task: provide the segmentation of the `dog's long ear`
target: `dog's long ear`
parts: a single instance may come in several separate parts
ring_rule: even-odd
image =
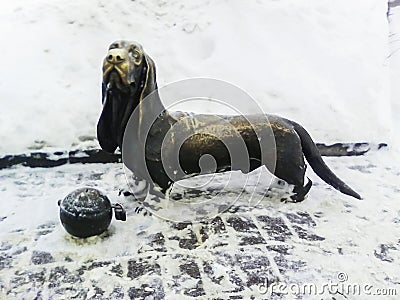
[[[144,54],[144,58],[146,66],[146,72],[145,85],[142,92],[141,99],[142,100],[143,99],[152,92],[157,89],[156,76],[156,69],[154,61],[145,53]]]
[[[145,75],[144,73],[141,81],[141,85],[143,85],[139,98],[138,113],[137,117],[138,121],[138,129],[140,130],[142,126],[142,120],[147,117],[151,120],[151,116],[155,114],[160,114],[164,110],[161,103],[158,93],[156,79],[156,73],[154,61],[144,52]],[[150,95],[151,97],[145,98]],[[145,100],[146,104],[143,104]]]

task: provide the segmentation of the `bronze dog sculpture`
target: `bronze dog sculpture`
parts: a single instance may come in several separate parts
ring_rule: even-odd
[[[103,150],[112,153],[119,147],[124,155],[125,151],[136,151],[134,157],[143,156],[144,165],[134,158],[128,167],[135,175],[150,182],[150,194],[158,189],[164,195],[174,182],[188,176],[200,174],[199,160],[203,154],[211,154],[216,162],[215,172],[238,170],[247,173],[264,165],[277,177],[294,186],[291,198],[294,202],[302,201],[312,186],[311,180],[304,186],[304,181],[306,166],[304,157],[318,176],[342,193],[361,199],[360,195],[354,191],[334,174],[323,161],[318,149],[310,136],[304,128],[295,122],[273,115],[257,116],[219,116],[195,114],[175,113],[166,111],[158,95],[154,62],[143,50],[142,46],[136,42],[118,41],[110,45],[103,64],[103,109],[97,127],[98,140]],[[189,118],[192,124],[203,124],[189,127],[190,137],[179,147],[179,163],[185,175],[171,178],[162,162],[162,143],[173,125],[185,118]],[[230,157],[225,146],[213,133],[218,132],[217,136],[224,135],[226,123],[234,127],[240,135],[247,150],[249,159],[246,166],[234,166],[230,161]],[[276,150],[276,162],[266,162],[262,158],[260,145],[254,126],[261,128],[266,135],[269,131],[273,133]],[[140,132],[143,117],[155,112],[156,117],[144,137]],[[145,147],[135,150],[123,149],[123,139],[125,144],[134,145],[142,143]],[[134,130],[124,136],[128,121],[133,122]],[[180,127],[174,131],[174,136],[189,135]],[[145,106],[146,99],[151,94],[154,102]],[[238,138],[231,134],[227,139],[232,141]],[[265,122],[266,116],[269,122]]]

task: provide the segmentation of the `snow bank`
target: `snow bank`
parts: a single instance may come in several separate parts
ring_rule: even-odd
[[[1,103],[0,126],[0,153],[14,153],[45,145],[67,149],[83,140],[80,136],[95,136],[95,127],[101,108],[100,100],[101,62],[109,43],[120,38],[138,40],[156,61],[160,85],[187,77],[212,77],[228,81],[244,89],[256,99],[267,112],[274,113],[296,120],[303,124],[319,142],[349,141],[362,141],[379,142],[389,140],[392,127],[388,60],[388,31],[385,1],[359,0],[245,1],[216,2],[195,0],[189,3],[175,0],[117,1],[39,1],[17,0],[3,4],[0,14],[0,46],[2,53],[2,67],[0,73],[0,99]],[[192,110],[201,111],[202,107],[188,107]]]

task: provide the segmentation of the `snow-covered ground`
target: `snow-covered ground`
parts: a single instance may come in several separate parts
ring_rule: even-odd
[[[371,153],[364,157],[332,158],[327,161],[340,175],[346,175],[348,183],[358,188],[365,200],[359,201],[343,196],[311,176],[316,183],[306,201],[298,204],[284,204],[276,198],[265,198],[253,208],[249,208],[246,201],[251,194],[245,193],[236,205],[208,223],[190,224],[175,224],[156,217],[134,212],[139,203],[118,196],[118,189],[125,186],[125,175],[118,164],[100,165],[70,165],[49,169],[14,168],[0,172],[2,203],[0,218],[1,237],[0,252],[0,298],[11,299],[73,299],[192,299],[197,297],[201,299],[251,299],[269,299],[264,286],[266,281],[276,284],[283,283],[294,286],[294,292],[299,291],[301,299],[345,299],[345,297],[334,293],[337,288],[349,298],[365,299],[368,293],[376,293],[377,289],[398,290],[400,278],[398,273],[400,216],[396,196],[399,190],[396,180],[400,173],[400,168],[394,167],[388,162],[396,158],[388,151]],[[94,186],[106,192],[113,202],[121,202],[127,210],[128,218],[125,223],[113,221],[109,232],[102,236],[81,240],[70,237],[59,223],[57,201],[72,189],[84,185]],[[300,292],[303,285],[315,285],[316,292]],[[274,298],[291,298],[282,290],[281,297],[275,288]],[[360,287],[355,292],[342,290],[354,285]],[[331,290],[322,290],[324,285],[332,283]],[[232,197],[231,193],[221,193],[218,197]],[[337,276],[347,276],[347,280],[340,281]]]
[[[133,213],[138,204],[118,195],[118,190],[127,186],[120,165],[78,165],[44,169],[17,167],[0,172],[0,299],[14,299],[111,298],[183,299],[187,298],[226,299],[230,297],[263,298],[261,284],[266,279],[275,282],[324,285],[330,280],[337,283],[340,271],[348,275],[347,283],[368,284],[376,288],[396,288],[400,295],[398,264],[400,257],[400,213],[398,202],[400,167],[399,150],[400,45],[400,6],[393,6],[389,24],[386,16],[387,2],[380,0],[356,0],[206,1],[149,0],[83,1],[16,0],[3,3],[0,13],[0,47],[2,55],[0,74],[0,154],[99,146],[92,140],[101,108],[100,89],[102,60],[109,43],[121,38],[139,41],[157,64],[159,86],[189,77],[210,77],[228,81],[246,90],[267,112],[281,115],[300,122],[318,142],[387,142],[390,148],[360,157],[330,158],[327,162],[337,174],[364,196],[364,201],[353,200],[328,187],[310,171],[314,184],[307,201],[297,204],[285,204],[276,199],[265,199],[254,209],[239,208],[225,213],[211,223],[180,227],[153,216]],[[128,219],[126,223],[113,222],[109,234],[83,241],[73,239],[65,233],[58,220],[57,200],[80,185],[96,186],[127,207]],[[199,112],[214,112],[215,108],[198,106],[187,108]]]

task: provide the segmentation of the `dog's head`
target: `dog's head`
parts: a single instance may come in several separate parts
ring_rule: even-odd
[[[111,44],[105,57],[103,63],[103,70],[102,97],[103,109],[97,127],[97,135],[101,148],[108,152],[113,153],[119,145],[121,149],[124,132],[129,118],[135,109],[145,97],[157,88],[155,73],[155,66],[153,61],[143,50],[142,46],[136,42],[118,41]]]

